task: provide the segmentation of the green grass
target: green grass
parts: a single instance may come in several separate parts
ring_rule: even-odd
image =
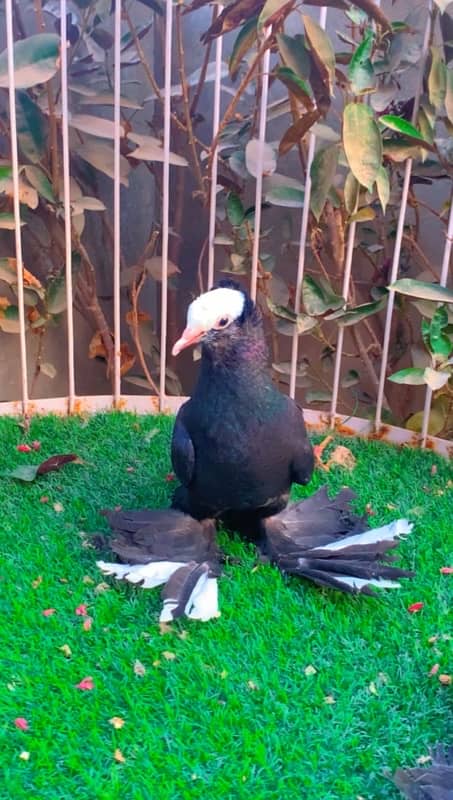
[[[438,572],[451,558],[451,468],[433,454],[360,441],[347,440],[358,461],[353,474],[339,469],[316,475],[303,493],[311,493],[325,480],[333,492],[346,482],[358,492],[358,510],[371,503],[375,525],[405,514],[416,523],[413,535],[399,547],[403,563],[418,574],[399,591],[375,599],[345,596],[282,577],[273,567],[256,564],[254,550],[222,535],[222,545],[242,563],[227,567],[220,583],[221,618],[205,624],[184,620],[162,637],[156,624],[160,605],[159,590],[146,592],[112,582],[110,590],[97,592],[96,587],[103,579],[95,565],[96,554],[80,533],[106,528],[100,509],[121,504],[126,507],[167,505],[174,484],[167,481],[172,419],[111,414],[87,419],[36,418],[25,438],[15,420],[0,419],[0,472],[22,463],[35,463],[57,452],[75,452],[85,461],[26,484],[7,479],[1,481],[0,513],[1,673],[0,798],[112,800],[175,800],[181,798],[269,800],[341,800],[398,798],[399,794],[382,773],[413,762],[438,740],[446,740],[451,715],[450,688],[427,674],[436,662],[440,673],[448,673],[447,610],[452,577]],[[93,628],[85,632],[74,609],[81,603],[88,604]],[[18,454],[16,444],[37,439],[43,442],[40,453]],[[74,685],[88,675],[94,679],[94,690],[81,692]],[[13,725],[16,717],[25,717],[31,727],[24,733]],[[407,606],[419,600],[426,604],[419,614],[408,613]],[[113,715],[124,718],[125,726],[117,731],[108,722]],[[134,674],[135,659],[145,666],[143,677]],[[114,749],[120,748],[127,762],[116,763]],[[59,649],[66,644],[73,651],[70,659]],[[56,613],[46,618],[41,611],[55,607]],[[165,660],[163,650],[176,654],[175,660]],[[317,674],[305,675],[307,665],[314,665]],[[19,757],[22,751],[30,753],[28,762]],[[336,703],[326,704],[328,694]]]

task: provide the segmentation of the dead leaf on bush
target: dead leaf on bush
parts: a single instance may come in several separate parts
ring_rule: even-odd
[[[36,465],[22,465],[18,467],[10,472],[2,473],[3,477],[14,478],[26,482],[33,482],[38,476],[46,474],[49,472],[58,470],[69,463],[83,463],[76,454],[59,454],[51,457],[40,464]]]
[[[151,321],[151,317],[148,313],[141,311],[137,311],[137,321],[138,323]],[[129,326],[133,326],[135,322],[134,318],[135,316],[133,310],[129,310],[126,314],[125,319]]]

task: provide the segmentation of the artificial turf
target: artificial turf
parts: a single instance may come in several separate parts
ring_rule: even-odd
[[[36,463],[56,453],[76,452],[83,461],[28,483],[2,478],[0,502],[0,586],[1,600],[0,759],[2,775],[0,798],[112,800],[158,800],[239,798],[301,800],[381,800],[400,796],[383,772],[401,765],[412,765],[438,741],[446,741],[451,723],[450,687],[438,679],[449,674],[448,602],[453,578],[438,571],[452,560],[452,471],[447,462],[433,454],[357,440],[344,441],[358,459],[353,473],[337,467],[326,473],[317,471],[308,487],[295,489],[298,495],[311,493],[324,481],[332,492],[346,483],[358,492],[358,511],[371,504],[373,526],[403,515],[416,522],[414,532],[399,548],[402,563],[417,572],[400,590],[374,598],[344,596],[294,579],[287,580],[271,566],[258,564],[253,548],[222,534],[222,546],[240,562],[228,565],[220,582],[221,617],[205,624],[184,620],[162,635],[157,624],[160,603],[159,590],[148,591],[104,581],[94,564],[97,556],[84,533],[106,528],[100,508],[166,506],[175,484],[170,480],[169,443],[173,419],[110,414],[84,419],[35,418],[25,435],[15,419],[0,419],[0,469],[2,473],[24,463]],[[40,452],[20,453],[17,444],[40,440]],[[84,691],[75,686],[90,676],[95,687]],[[425,604],[418,613],[410,613],[407,607],[416,602]],[[28,721],[28,731],[15,727],[17,717]],[[117,716],[125,722],[118,730],[108,721]],[[92,621],[90,630],[84,630],[85,612]]]

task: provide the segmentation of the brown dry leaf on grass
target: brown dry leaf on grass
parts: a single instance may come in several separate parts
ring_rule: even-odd
[[[133,666],[134,674],[140,677],[143,677],[146,673],[146,668],[140,660],[136,659],[134,662]]]

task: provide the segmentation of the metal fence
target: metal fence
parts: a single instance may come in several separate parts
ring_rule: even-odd
[[[11,154],[14,197],[15,246],[17,263],[17,286],[20,332],[21,398],[14,402],[0,402],[0,414],[29,414],[53,411],[60,413],[74,413],[110,408],[135,410],[140,412],[175,411],[186,398],[170,396],[165,393],[165,377],[167,362],[167,325],[170,182],[170,140],[173,26],[175,8],[173,0],[165,0],[163,167],[163,196],[161,213],[162,237],[161,325],[160,336],[160,396],[149,397],[122,394],[120,351],[120,160],[121,148],[120,93],[121,85],[120,58],[122,5],[117,1],[114,16],[114,185],[113,223],[114,235],[113,264],[113,326],[115,349],[113,395],[78,397],[75,390],[75,376],[70,183],[70,170],[67,48],[61,47],[61,75],[63,194],[66,260],[68,396],[30,401],[27,377],[27,355],[21,227],[15,89],[13,22],[13,0],[5,0],[9,103],[12,150]],[[319,426],[336,426],[341,430],[384,438],[395,442],[427,445],[447,454],[449,448],[448,443],[427,435],[432,392],[427,386],[422,435],[382,424],[382,408],[394,308],[394,291],[390,290],[386,313],[375,422],[337,414],[338,394],[341,380],[344,328],[338,327],[331,409],[329,414],[305,409],[308,425]],[[301,212],[299,249],[296,274],[295,311],[299,311],[301,289],[304,272],[311,189],[310,168],[315,152],[316,136],[309,132],[304,208]],[[256,186],[255,220],[250,292],[255,298],[257,288],[261,215],[263,147],[258,154]],[[394,282],[398,276],[412,165],[410,158],[405,165],[398,226],[394,244],[390,283]],[[216,218],[217,151],[211,161],[208,254],[208,282],[211,286],[214,280]],[[266,141],[270,50],[266,49],[261,62],[262,85],[257,139],[262,146]],[[215,59],[214,98],[212,116],[212,133],[214,142],[219,127],[222,68],[222,36],[215,41]],[[348,234],[342,294],[346,302],[349,291],[356,233],[356,222],[351,222]],[[440,279],[441,286],[447,286],[453,236],[453,205],[450,206]],[[295,396],[299,338],[295,332],[292,343],[289,391],[291,396]],[[60,0],[61,40],[65,43],[67,36],[67,13],[66,0]],[[423,63],[427,56],[430,33],[431,18],[428,12],[422,57]],[[415,121],[422,89],[422,62],[413,113]],[[327,7],[320,7],[318,21],[322,27],[326,27]],[[269,28],[264,30],[263,37],[270,35]],[[218,6],[218,15],[224,7]]]

